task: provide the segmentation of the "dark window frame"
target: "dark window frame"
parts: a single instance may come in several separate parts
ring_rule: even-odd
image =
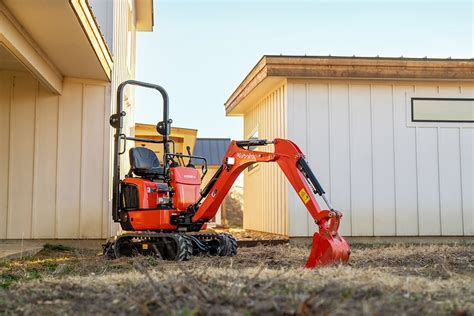
[[[414,116],[414,101],[418,100],[422,100],[443,101],[474,101],[474,98],[443,98],[423,97],[412,97],[411,100],[411,121],[413,122],[417,122],[448,123],[474,123],[474,120],[431,120],[415,119]]]

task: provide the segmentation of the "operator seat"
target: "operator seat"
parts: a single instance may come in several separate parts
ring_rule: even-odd
[[[131,168],[129,174],[133,173],[137,176],[144,178],[153,179],[164,178],[164,168],[160,166],[160,162],[156,154],[151,150],[145,147],[134,147],[129,150],[129,155]]]

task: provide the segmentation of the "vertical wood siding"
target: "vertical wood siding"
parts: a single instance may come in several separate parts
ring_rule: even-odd
[[[415,93],[433,97],[474,97],[474,86],[470,84],[390,83],[315,81],[288,81],[288,137],[300,145],[335,206],[344,212],[341,230],[347,236],[385,236],[474,235],[474,206],[473,199],[474,159],[473,155],[474,129],[469,126],[407,126],[407,97]],[[315,228],[309,215],[292,189],[288,187],[289,236],[311,236]],[[254,119],[248,113],[245,120],[250,122]],[[258,107],[251,111],[256,114],[260,111]]]
[[[13,86],[9,75],[3,72],[0,72],[0,146],[0,238],[4,239],[7,237],[8,217],[8,196],[9,174],[9,166],[10,128],[10,114],[11,94]]]
[[[260,231],[264,231],[284,235],[288,235],[287,214],[287,194],[286,179],[276,164],[266,164],[262,163],[252,170],[244,172],[244,228]],[[274,138],[286,138],[287,134],[286,121],[286,84],[274,90],[256,105],[249,113],[245,115],[244,126],[245,137],[249,137],[254,130],[258,130],[258,134],[259,138],[273,139]],[[269,151],[273,151],[273,146],[260,147],[259,150]]]
[[[30,74],[21,72],[0,72],[0,128],[2,137],[0,139],[0,238],[106,238],[109,234],[107,227],[103,225],[103,217],[108,214],[108,208],[103,200],[107,200],[108,174],[103,171],[109,168],[109,151],[105,144],[105,135],[109,129],[107,125],[110,101],[108,84],[65,79],[63,95],[57,96],[47,91]]]
[[[121,0],[113,1],[113,46],[114,70],[112,74],[111,91],[112,98],[110,101],[110,107],[106,109],[106,117],[109,117],[111,113],[115,113],[116,109],[116,97],[117,87],[124,81],[135,77],[136,25],[135,8],[130,6],[134,6],[135,1]],[[135,123],[134,116],[134,90],[133,86],[128,86],[125,91],[124,111],[128,114],[124,117],[123,124],[123,133],[129,135],[133,135]],[[113,222],[111,213],[104,214],[103,225],[111,230],[111,234],[115,234],[119,229],[119,225]],[[113,149],[114,130],[107,127],[105,142],[105,150]],[[107,199],[104,199],[105,207],[111,210],[112,192],[112,186],[104,182],[104,189],[107,193]],[[128,154],[121,156],[121,171],[123,176],[127,173],[130,167],[129,163]],[[113,156],[111,155],[107,158],[110,160],[109,169],[105,170],[104,179],[111,179],[113,173],[112,169],[113,165]],[[131,64],[130,70],[127,64],[127,52],[131,44]],[[133,147],[133,142],[127,142],[127,148]],[[128,32],[130,32],[131,38],[131,42],[128,44]],[[129,14],[131,10],[131,22],[129,25]]]

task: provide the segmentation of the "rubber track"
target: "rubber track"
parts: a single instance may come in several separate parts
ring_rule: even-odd
[[[103,245],[104,251],[104,255],[115,258],[122,256],[123,255],[117,252],[117,245],[128,240],[136,239],[137,241],[133,243],[138,243],[142,241],[147,241],[153,244],[158,244],[166,239],[171,239],[175,241],[178,251],[176,255],[173,259],[168,259],[166,260],[182,261],[186,261],[190,259],[192,255],[192,243],[181,234],[175,233],[164,233],[146,232],[141,233],[128,233],[118,236],[112,240]]]
[[[233,256],[237,255],[237,242],[234,236],[230,234],[226,233],[212,233],[210,234],[193,234],[191,235],[202,241],[218,240],[221,245],[221,247],[218,252],[218,256]]]
[[[235,256],[237,253],[237,241],[231,234],[225,233],[199,234],[192,234],[166,233],[144,232],[137,232],[135,233],[127,233],[119,236],[109,241],[103,246],[104,250],[104,254],[112,258],[117,258],[128,254],[121,254],[117,252],[117,245],[119,246],[123,242],[134,239],[134,243],[139,243],[142,241],[146,241],[157,245],[163,242],[165,238],[167,239],[172,238],[175,242],[177,246],[178,252],[174,259],[166,258],[166,260],[185,261],[189,260],[193,254],[193,245],[191,240],[185,237],[192,236],[205,243],[214,240],[218,241],[219,245],[216,255],[221,256]],[[154,247],[156,253],[157,252],[159,247]]]

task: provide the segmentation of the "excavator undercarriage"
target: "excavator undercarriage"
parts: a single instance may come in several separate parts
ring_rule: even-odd
[[[203,255],[220,256],[235,256],[237,253],[237,241],[232,235],[225,233],[191,234],[155,232],[145,232],[125,233],[109,239],[103,247],[104,254],[111,258],[118,258],[122,256],[145,255],[151,255],[164,260],[179,261],[184,261],[188,260],[193,256]]]
[[[205,187],[201,191],[201,181],[207,171],[207,162],[205,158],[191,155],[189,147],[187,155],[175,152],[173,141],[169,138],[171,122],[169,118],[168,96],[162,86],[130,80],[122,83],[118,88],[117,101],[117,112],[110,117],[110,124],[116,129],[114,151],[114,175],[112,209],[114,221],[119,222],[124,233],[113,237],[104,245],[104,254],[110,257],[116,257],[134,255],[152,255],[167,260],[183,261],[200,254],[223,256],[233,256],[237,254],[237,242],[231,234],[204,234],[198,232],[206,229],[206,225],[216,214],[220,206],[236,179],[246,168],[256,163],[277,163],[318,226],[318,231],[314,234],[311,254],[306,264],[307,268],[328,264],[348,261],[350,252],[349,244],[338,232],[339,224],[343,214],[332,207],[323,189],[298,146],[290,140],[277,138],[273,140],[255,139],[231,142],[225,154],[220,167]],[[124,87],[129,84],[158,90],[163,98],[163,120],[156,125],[157,132],[162,135],[162,140],[142,139],[128,136],[122,133],[123,117],[127,114],[123,111],[122,104]],[[144,147],[135,147],[128,150],[131,168],[125,177],[121,179],[120,156],[125,153],[127,141],[139,141],[145,143],[163,143],[164,152],[162,162],[153,151]],[[314,195],[321,195],[329,209],[321,209]],[[259,151],[255,149],[264,146],[272,146],[274,151]],[[193,162],[198,161],[203,167],[200,175]]]

